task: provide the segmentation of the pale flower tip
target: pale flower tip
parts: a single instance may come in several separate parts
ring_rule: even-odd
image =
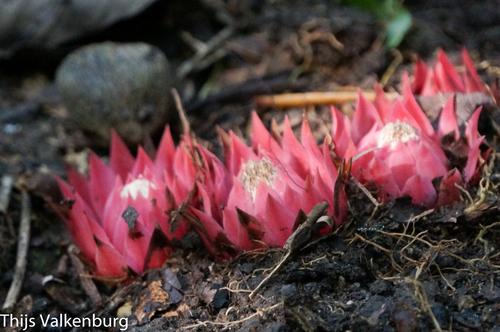
[[[146,179],[142,178],[138,178],[127,184],[123,188],[120,194],[122,198],[126,198],[130,197],[134,200],[136,200],[139,194],[144,198],[148,198],[150,194],[150,189],[155,190],[158,188],[155,185],[155,184]]]

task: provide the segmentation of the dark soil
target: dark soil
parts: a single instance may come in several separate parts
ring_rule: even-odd
[[[44,199],[56,196],[56,187],[51,174],[64,175],[63,161],[82,164],[89,147],[106,156],[103,144],[84,131],[67,127],[66,112],[53,82],[54,70],[67,52],[89,42],[143,40],[156,45],[166,53],[175,71],[183,61],[193,59],[193,52],[180,36],[183,30],[206,43],[228,25],[236,31],[222,44],[213,48],[224,53],[221,57],[207,63],[197,62],[195,68],[175,81],[193,129],[199,138],[220,155],[215,126],[233,130],[243,137],[248,137],[248,122],[255,95],[299,91],[328,91],[342,87],[372,88],[374,82],[382,79],[395,59],[402,59],[393,75],[387,75],[386,91],[397,89],[401,71],[410,69],[417,56],[430,60],[438,47],[444,48],[455,61],[462,45],[466,45],[476,63],[482,62],[478,71],[487,83],[497,75],[500,62],[500,12],[495,1],[408,1],[404,3],[413,15],[416,23],[396,52],[383,48],[383,26],[369,14],[328,1],[225,1],[222,7],[215,1],[188,1],[173,6],[160,2],[141,14],[84,39],[75,40],[56,49],[40,49],[41,58],[27,57],[23,50],[1,61],[0,86],[0,176],[10,176],[16,181],[7,209],[0,212],[0,305],[4,301],[13,278],[22,205],[22,191],[29,191],[31,199],[31,233],[26,276],[14,313],[28,316],[69,314],[73,317],[99,316],[111,318],[131,309],[128,325],[130,331],[365,331],[497,331],[500,323],[500,238],[498,176],[500,170],[495,153],[490,163],[492,174],[488,191],[474,189],[470,194],[475,206],[464,194],[464,200],[451,208],[430,213],[401,200],[376,207],[354,186],[350,189],[350,216],[347,222],[332,235],[296,253],[252,300],[249,295],[280,261],[285,251],[276,249],[242,254],[231,261],[216,261],[207,256],[196,233],[188,233],[162,269],[149,271],[132,283],[119,287],[94,279],[97,290],[83,288],[69,238],[62,223],[44,204]],[[309,121],[319,142],[329,131],[329,107],[319,105],[307,108]],[[285,109],[256,109],[267,126],[274,117],[280,125],[287,114],[293,127],[298,129],[303,107]],[[130,35],[131,26],[145,29],[147,35]],[[351,102],[337,105],[347,112],[353,111]],[[180,132],[180,126],[172,119],[173,132]],[[20,331],[3,325],[0,315],[0,325],[7,331]],[[332,42],[332,35],[342,46]],[[159,133],[152,133],[154,143]]]

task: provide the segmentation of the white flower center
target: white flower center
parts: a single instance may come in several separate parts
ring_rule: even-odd
[[[396,121],[396,123],[387,123],[384,127],[380,132],[377,140],[377,144],[379,148],[380,148],[387,144],[390,144],[391,148],[395,146],[398,141],[405,143],[412,139],[418,142],[419,137],[415,128],[411,125],[409,123]]]
[[[273,179],[277,176],[277,172],[273,164],[267,159],[264,158],[257,162],[250,160],[243,165],[243,169],[240,175],[240,178],[245,189],[252,194],[252,197],[255,202],[256,191],[261,180],[263,182],[272,189],[274,189]]]
[[[152,189],[156,189],[156,186],[151,182],[140,177],[125,185],[121,192],[120,196],[123,198],[131,197],[135,200],[139,194],[145,198],[148,198],[149,194],[150,186]]]

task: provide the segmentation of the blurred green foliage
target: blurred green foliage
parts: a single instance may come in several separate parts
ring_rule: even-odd
[[[342,3],[360,8],[376,16],[386,27],[386,38],[385,43],[388,48],[394,48],[399,45],[410,28],[412,24],[412,17],[409,11],[405,8],[400,0],[342,0]]]

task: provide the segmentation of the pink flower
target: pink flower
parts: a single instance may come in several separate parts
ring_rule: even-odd
[[[194,184],[197,171],[185,142],[176,150],[167,127],[154,162],[148,156],[143,149],[139,148],[136,161],[117,135],[113,131],[110,163],[108,167],[94,153],[90,153],[90,177],[88,181],[72,167],[68,167],[68,177],[72,187],[58,178],[59,186],[67,203],[67,209],[59,208],[69,230],[71,237],[87,258],[95,267],[97,274],[103,276],[122,276],[129,272],[142,273],[147,267],[160,267],[168,256],[170,238],[179,238],[187,231],[187,225],[183,222],[172,235],[169,228],[170,213],[185,200]]]
[[[228,133],[220,131],[225,153],[225,162],[227,169],[216,163],[217,174],[211,183],[223,183],[223,188],[231,188],[226,198],[227,190],[211,191],[209,186],[200,182],[198,187],[203,204],[202,208],[190,210],[205,226],[207,230],[212,230],[212,238],[219,237],[226,248],[237,250],[248,250],[266,245],[272,247],[282,247],[294,229],[294,222],[301,208],[306,214],[317,204],[327,200],[329,204],[328,213],[334,217],[337,227],[346,219],[346,198],[344,193],[339,193],[336,201],[334,195],[337,172],[330,155],[327,142],[321,150],[314,140],[305,117],[302,126],[302,145],[295,137],[286,118],[283,138],[274,139],[254,112],[252,118],[252,149],[244,143],[232,132]],[[210,250],[220,253],[221,246]],[[219,198],[219,191],[225,197]],[[216,158],[209,157],[211,162]],[[212,204],[215,199],[218,203]]]
[[[466,165],[459,170],[451,167],[441,146],[443,138],[454,141],[459,139],[458,125],[455,113],[453,96],[447,103],[442,113],[437,132],[435,132],[429,121],[416,102],[410,89],[408,75],[403,76],[403,99],[392,103],[386,99],[381,89],[377,85],[377,96],[373,105],[361,93],[352,122],[336,109],[332,107],[333,140],[336,145],[335,153],[342,158],[354,157],[358,154],[363,155],[352,163],[352,173],[361,183],[379,188],[379,197],[383,200],[405,196],[411,196],[413,204],[423,204],[429,207],[448,205],[460,198],[459,189],[455,187],[455,183],[460,185],[471,180],[476,170],[479,156],[479,146],[485,137],[478,137],[477,126],[480,110],[476,110],[469,122],[466,129],[467,142],[465,147],[467,160]],[[436,188],[432,180],[440,180]]]
[[[417,95],[430,96],[441,94],[482,94],[484,97],[477,97],[485,103],[486,107],[491,106],[487,101],[490,96],[493,105],[500,100],[498,89],[495,83],[489,91],[485,88],[465,47],[462,50],[462,60],[464,65],[459,72],[453,67],[445,53],[441,50],[438,51],[438,56],[434,67],[429,67],[421,60],[418,61],[414,70],[414,80],[412,86],[412,92]],[[467,180],[471,183],[476,183],[480,177],[479,171],[492,150],[487,148],[480,150],[479,147],[482,141],[478,142],[476,133],[472,133],[471,130],[465,132],[465,138],[460,136],[458,129],[459,125],[464,124],[464,120],[470,122],[477,123],[478,119],[466,117],[458,120],[458,124],[455,110],[452,107],[449,100],[447,105],[443,108],[441,117],[443,118],[440,123],[444,123],[444,128],[441,128],[440,138],[449,132],[455,132],[454,139],[446,138],[444,142],[440,142],[448,153],[451,159],[461,158],[465,151],[463,151],[465,146],[469,149],[468,155],[473,157],[471,162],[467,164],[468,169],[465,172]],[[482,112],[487,114],[487,109]]]
[[[415,79],[412,85],[412,90],[415,94],[428,96],[440,93],[468,93],[479,92],[487,94],[487,91],[484,86],[466,49],[462,48],[462,59],[465,67],[459,75],[442,49],[438,51],[438,55],[435,66],[430,68],[420,59],[415,66],[414,73]]]

